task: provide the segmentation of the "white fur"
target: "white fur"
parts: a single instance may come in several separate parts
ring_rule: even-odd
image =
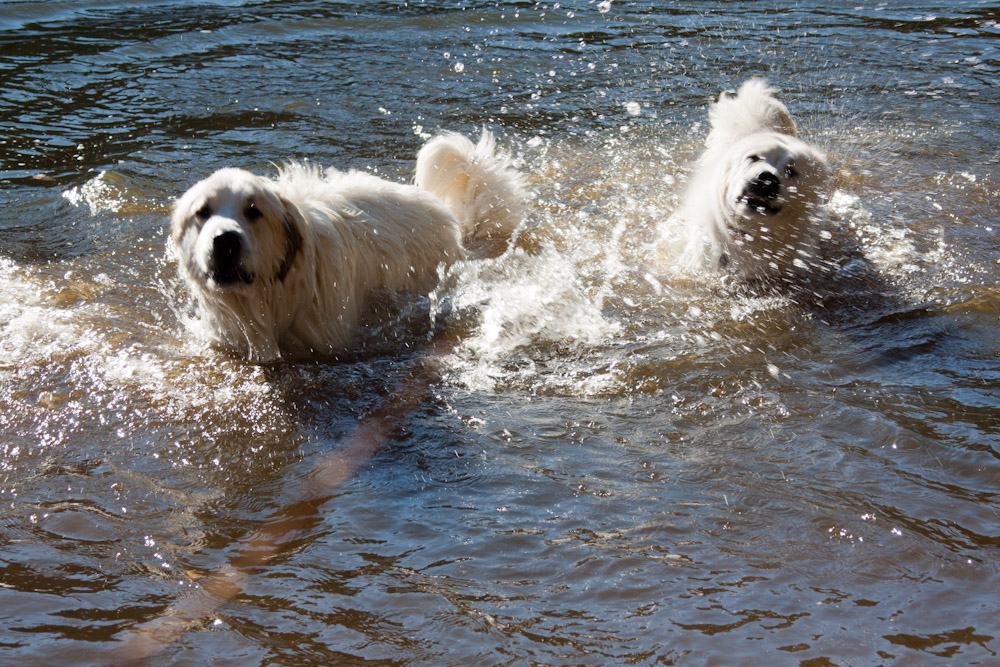
[[[680,209],[685,241],[681,263],[688,268],[732,270],[746,279],[769,279],[793,274],[816,265],[830,171],[824,154],[798,138],[796,127],[786,107],[775,96],[776,91],[762,79],[751,79],[744,83],[736,94],[723,93],[709,111],[711,130]],[[771,188],[766,198],[749,194]]]
[[[495,139],[491,133],[485,131],[476,145],[462,135],[450,133],[431,139],[418,154],[414,182],[417,187],[435,193],[455,214],[466,237],[485,238],[502,238],[510,235],[523,216],[524,210],[523,184],[507,162],[496,158]]]
[[[425,292],[435,287],[438,267],[464,258],[463,237],[477,234],[510,233],[520,221],[524,195],[522,176],[495,150],[492,135],[485,131],[477,146],[457,133],[432,139],[418,154],[415,185],[396,184],[359,171],[343,172],[289,164],[271,180],[240,169],[223,168],[192,187],[176,202],[171,222],[171,238],[177,249],[181,271],[198,301],[201,327],[212,342],[255,360],[266,361],[280,356],[305,357],[335,355],[351,349],[373,288]]]

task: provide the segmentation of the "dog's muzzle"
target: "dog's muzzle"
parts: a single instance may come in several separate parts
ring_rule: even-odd
[[[229,286],[240,283],[252,283],[253,275],[245,271],[241,265],[241,261],[243,250],[243,242],[242,235],[235,231],[224,231],[215,236],[212,241],[212,246],[208,266],[208,272],[211,279],[219,286]]]
[[[781,211],[781,182],[778,176],[772,172],[763,171],[748,182],[737,200],[750,208],[766,215],[773,215]]]

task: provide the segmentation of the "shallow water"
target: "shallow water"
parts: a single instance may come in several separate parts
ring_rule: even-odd
[[[0,5],[0,179],[0,521],[0,659],[47,663],[106,663],[141,624],[161,619],[240,553],[241,540],[298,497],[317,465],[409,378],[431,326],[458,338],[425,399],[273,560],[250,571],[240,591],[147,659],[150,664],[989,664],[999,660],[1000,412],[998,247],[1000,11],[992,4],[857,3],[853,6],[703,2],[674,6],[637,2],[161,3],[65,1]],[[220,165],[268,171],[287,158],[405,178],[423,138],[441,129],[473,133],[489,126],[530,177],[534,206],[511,251],[454,267],[433,298],[394,304],[348,360],[258,366],[205,347],[186,327],[192,310],[166,245],[165,224],[172,198]],[[705,107],[718,91],[760,74],[780,88],[805,137],[827,151],[838,175],[833,205],[842,235],[858,245],[866,280],[816,285],[824,300],[724,291],[668,270],[650,250],[674,211],[706,130]]]

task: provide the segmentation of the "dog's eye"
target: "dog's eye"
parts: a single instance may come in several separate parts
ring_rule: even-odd
[[[199,220],[204,221],[208,219],[212,216],[212,211],[210,206],[207,203],[204,205],[195,212],[195,215]]]
[[[798,176],[798,172],[794,164],[790,162],[786,166],[784,171],[787,177],[792,178]]]
[[[759,155],[753,154],[748,156],[748,161],[752,163],[758,162],[763,160],[763,158]]]
[[[244,215],[246,219],[250,222],[254,222],[261,218],[263,214],[255,205],[253,202],[249,202],[244,211]]]

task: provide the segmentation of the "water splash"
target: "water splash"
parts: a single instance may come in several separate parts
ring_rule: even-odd
[[[62,197],[75,206],[88,206],[91,216],[106,211],[117,213],[123,209],[127,202],[123,195],[122,188],[125,180],[119,175],[106,171],[102,171],[97,175],[81,185],[73,187],[63,192]]]
[[[544,358],[600,345],[617,335],[622,325],[602,312],[603,296],[583,285],[573,259],[547,248],[533,254],[516,247],[497,258],[464,262],[453,266],[445,277],[444,286],[434,296],[434,315],[450,310],[450,317],[466,323],[468,333],[447,361],[458,384],[473,390],[491,391],[502,385],[526,383],[536,387],[546,382],[538,367]]]

